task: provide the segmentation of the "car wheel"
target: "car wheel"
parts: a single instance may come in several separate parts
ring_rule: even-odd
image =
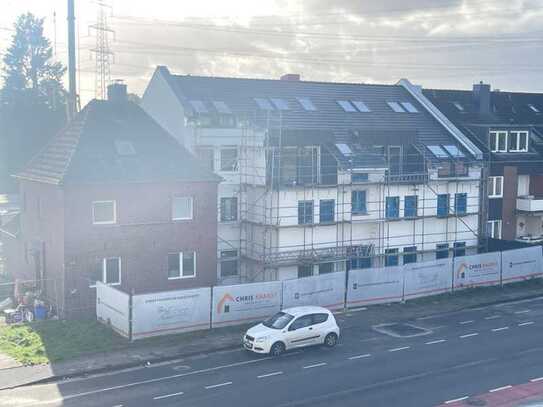
[[[270,349],[270,355],[273,356],[280,356],[285,350],[285,345],[281,342],[275,342]]]
[[[333,347],[337,344],[338,336],[334,333],[329,333],[325,338],[324,342],[325,346],[329,347]]]

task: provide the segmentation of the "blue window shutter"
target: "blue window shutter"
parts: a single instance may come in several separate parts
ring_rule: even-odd
[[[467,194],[465,193],[459,193],[455,194],[455,212],[458,214],[466,214],[467,210]]]
[[[366,214],[367,212],[366,199],[366,191],[352,191],[351,197],[352,201],[352,208],[351,210],[353,214]]]
[[[449,194],[440,194],[438,195],[437,204],[437,216],[440,217],[444,217],[448,215],[449,210]]]

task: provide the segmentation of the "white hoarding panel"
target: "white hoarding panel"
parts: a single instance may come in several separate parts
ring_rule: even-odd
[[[96,312],[98,320],[111,326],[116,332],[125,337],[129,337],[129,296],[128,294],[97,281],[96,286]]]
[[[531,247],[506,251],[502,252],[502,282],[507,283],[525,279],[534,278],[543,276],[543,260],[542,247],[540,246]]]
[[[458,257],[454,259],[454,289],[500,284],[501,272],[501,263],[500,252],[496,253],[487,253],[469,256]]]
[[[147,337],[189,331],[210,329],[210,314],[211,288],[197,288],[199,289],[181,290],[137,295],[133,296],[133,324],[132,331],[134,340]]]
[[[217,286],[213,288],[212,321],[212,326],[217,327],[229,325],[234,325],[252,321],[263,320],[280,310],[281,306],[281,295],[282,285],[280,281],[268,282],[227,286]]]
[[[452,291],[452,259],[441,259],[441,260],[419,263],[411,263],[404,266],[404,300],[448,292]]]
[[[307,305],[318,305],[330,309],[339,309],[344,307],[345,291],[345,280],[346,276],[344,272],[334,272],[336,273],[325,274],[317,276],[283,281],[283,308]]]
[[[403,279],[401,267],[384,267],[386,268],[374,269],[350,270],[348,278],[347,305],[349,307],[371,304],[385,303],[401,301],[403,292]]]

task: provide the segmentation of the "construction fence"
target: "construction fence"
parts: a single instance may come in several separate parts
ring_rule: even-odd
[[[317,305],[336,310],[375,304],[398,302],[475,287],[505,284],[513,282],[543,277],[543,254],[541,245],[520,249],[437,260],[428,262],[406,264],[402,266],[353,270],[291,280],[211,287],[136,295],[131,295],[101,283],[97,283],[97,295],[96,312],[99,320],[109,325],[120,334],[132,340],[153,336],[242,324],[262,320],[282,309],[296,306]]]

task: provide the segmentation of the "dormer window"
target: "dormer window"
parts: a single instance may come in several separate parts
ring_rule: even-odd
[[[509,151],[514,152],[528,152],[528,131],[509,131]]]
[[[529,152],[529,131],[524,130],[520,131],[516,131],[490,131],[490,148],[492,152],[497,152],[502,153],[507,152],[511,152],[515,153],[520,152]]]

